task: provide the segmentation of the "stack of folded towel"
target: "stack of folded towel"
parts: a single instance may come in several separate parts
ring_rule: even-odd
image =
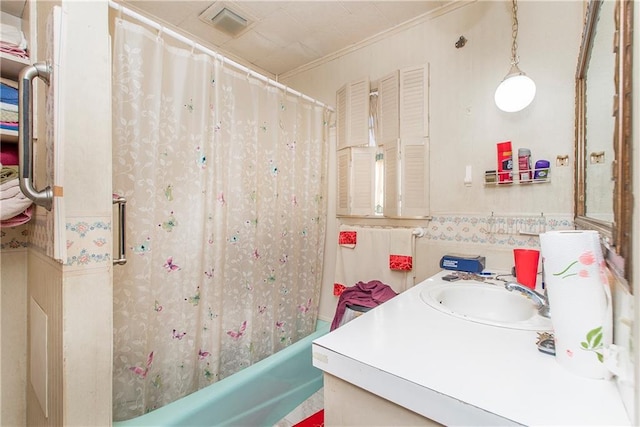
[[[0,28],[0,51],[15,56],[25,59],[29,58],[27,50],[28,44],[24,33],[17,27],[7,22],[3,22]]]
[[[0,81],[0,129],[4,129],[18,131],[19,114],[18,109],[18,93],[17,82],[2,78]]]
[[[21,191],[19,187],[19,178],[18,167],[14,166],[3,166],[0,170],[0,227],[12,227],[26,223],[31,219],[32,213],[32,201],[25,196]]]

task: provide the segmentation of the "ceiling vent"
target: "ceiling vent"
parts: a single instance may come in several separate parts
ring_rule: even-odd
[[[210,25],[218,31],[234,38],[238,37],[245,32],[254,24],[255,20],[251,19],[248,14],[238,8],[237,6],[227,2],[220,1],[213,4],[200,15],[199,18]]]

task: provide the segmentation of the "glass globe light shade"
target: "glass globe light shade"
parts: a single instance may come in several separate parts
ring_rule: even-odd
[[[494,98],[497,106],[500,110],[507,112],[517,112],[527,107],[534,99],[536,92],[536,86],[533,80],[527,76],[514,65],[509,73],[496,89]]]

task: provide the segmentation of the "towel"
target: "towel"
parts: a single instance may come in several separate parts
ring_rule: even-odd
[[[0,40],[0,52],[6,53],[23,59],[29,59],[29,55],[28,55],[27,51],[12,43],[5,42]],[[0,28],[4,26],[3,24]]]
[[[4,102],[0,101],[0,109],[5,110],[10,112],[14,112],[18,113],[19,112],[17,104],[13,104],[6,102]]]
[[[27,223],[31,219],[32,215],[33,206],[31,205],[23,212],[9,219],[0,221],[0,228],[13,227]]]
[[[18,166],[12,165],[14,166],[8,166],[12,164],[5,161],[4,154],[0,163],[3,165],[0,170],[0,187],[0,191],[4,188],[1,185],[8,181],[13,180],[19,178],[19,173]],[[7,188],[16,185],[14,184],[7,184]],[[2,149],[4,152],[4,147]],[[17,160],[17,153],[16,158]]]
[[[10,185],[0,185],[0,201],[5,202],[3,201],[18,197],[22,194],[18,184],[18,179],[13,179],[5,183]],[[16,185],[12,184],[16,183]]]
[[[0,83],[2,83],[6,85],[15,89],[17,89],[19,88],[19,84],[17,81],[2,77],[0,77]]]
[[[389,268],[389,250],[391,242],[391,229],[369,227],[341,225],[339,231],[355,231],[357,236],[357,245],[350,247],[339,245],[336,252],[336,267],[334,281],[337,287],[342,286],[349,287],[361,281],[365,282],[373,280],[379,280],[389,285],[396,292],[400,293],[413,286],[413,275],[410,271],[404,270],[395,271]]]
[[[344,230],[339,232],[339,245],[345,247],[351,248],[355,248],[357,241],[357,231],[348,230]]]
[[[18,112],[10,111],[4,109],[0,109],[0,121],[7,122],[15,122],[15,123],[19,122],[19,114]]]
[[[0,221],[4,221],[12,218],[24,212],[33,202],[25,196],[19,189],[19,183],[18,179],[14,179],[1,184],[0,185]]]
[[[18,105],[18,90],[4,83],[0,82],[0,100],[9,104]]]
[[[411,271],[412,267],[414,239],[412,229],[394,229],[390,231],[389,258],[389,267],[391,270],[402,271]]]
[[[18,131],[19,129],[18,123],[14,122],[8,122],[0,121],[0,128],[2,129],[13,130]]]
[[[9,166],[14,166],[19,164],[19,158],[18,145],[10,143],[0,145],[0,164],[4,166],[3,168]],[[15,168],[17,178],[17,167],[16,170]]]
[[[18,27],[5,23],[0,26],[0,40],[3,44],[12,45],[17,49],[26,50],[28,46],[27,40],[24,34]]]
[[[378,280],[374,280],[367,282],[358,282],[352,287],[346,288],[340,296],[334,317],[331,325],[330,330],[336,329],[340,323],[345,312],[347,305],[352,304],[358,305],[364,307],[371,308],[376,307],[381,304],[398,295],[391,287]]]

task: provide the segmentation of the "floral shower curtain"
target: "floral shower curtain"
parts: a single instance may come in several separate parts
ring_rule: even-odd
[[[114,80],[113,84],[114,192],[127,198],[127,265],[114,267],[114,420],[128,419],[166,404],[232,374],[311,333],[315,327],[321,279],[325,228],[326,110],[233,69],[210,56],[168,45],[169,41],[137,24],[117,19],[114,41]]]

